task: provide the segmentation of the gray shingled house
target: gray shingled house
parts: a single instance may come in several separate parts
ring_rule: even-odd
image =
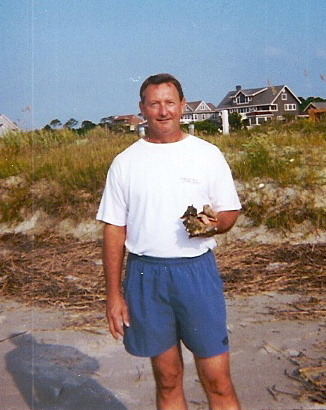
[[[184,113],[181,119],[181,122],[187,124],[193,122],[203,121],[208,119],[212,120],[216,120],[220,117],[217,112],[217,108],[214,104],[210,103],[206,103],[205,101],[201,100],[202,101],[187,102]]]
[[[290,114],[295,116],[299,114],[299,105],[301,102],[297,96],[292,92],[288,86],[284,85],[273,86],[250,89],[243,89],[238,85],[234,91],[229,91],[217,107],[218,111],[227,110],[229,114],[235,112],[240,114],[244,120],[246,119],[249,126],[253,126],[261,124],[269,119],[275,118],[280,120],[284,119],[285,115]]]

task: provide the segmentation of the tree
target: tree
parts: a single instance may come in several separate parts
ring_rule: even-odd
[[[234,113],[229,114],[229,121],[230,129],[233,130],[239,130],[241,129],[243,124],[242,122],[242,118],[240,114],[236,112],[232,112]]]
[[[71,129],[77,126],[78,122],[76,119],[72,118],[71,118],[64,124],[64,128]]]
[[[84,131],[88,131],[96,127],[96,126],[97,125],[92,122],[88,120],[84,120],[81,125],[81,129]]]
[[[49,123],[51,124],[49,124],[52,129],[55,129],[61,126],[62,124],[60,120],[58,119],[54,119]]]
[[[302,98],[304,97],[299,97],[300,101],[301,99],[300,109],[301,113],[310,103],[311,102],[325,102],[326,100],[326,99],[319,97],[309,97],[306,99]]]
[[[106,116],[108,117],[103,117],[100,122],[100,126],[109,127],[112,123],[114,119],[114,116]]]
[[[209,119],[197,122],[194,123],[196,131],[205,131],[209,134],[213,134],[221,132],[221,122],[213,121]]]

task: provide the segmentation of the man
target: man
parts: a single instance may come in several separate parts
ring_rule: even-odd
[[[207,396],[211,409],[241,409],[230,378],[228,342],[225,318],[225,305],[221,281],[212,251],[216,244],[213,238],[199,237],[189,238],[181,218],[188,205],[194,205],[197,209],[209,204],[214,211],[215,218],[201,217],[203,222],[214,227],[217,234],[226,232],[233,226],[239,213],[240,205],[229,168],[218,148],[198,138],[184,133],[180,128],[180,119],[186,104],[180,83],[169,74],[159,74],[149,77],[142,85],[140,91],[140,109],[148,124],[147,136],[133,144],[115,158],[110,168],[97,219],[104,221],[103,259],[107,293],[107,316],[111,333],[116,338],[123,337],[126,350],[134,355],[151,358],[156,387],[157,409],[179,410],[187,409],[182,383],[183,375],[183,364],[180,341],[193,352],[199,376]],[[129,252],[123,295],[120,285],[125,247]]]

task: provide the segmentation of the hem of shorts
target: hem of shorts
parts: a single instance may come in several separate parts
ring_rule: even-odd
[[[227,353],[231,350],[230,349],[229,347],[224,350],[219,352],[219,353],[207,355],[199,355],[189,349],[187,350],[190,350],[193,354],[196,357],[200,359],[207,359],[222,355],[223,354]]]
[[[126,351],[130,354],[137,357],[143,357],[152,358],[164,353],[168,350],[172,348],[173,347],[178,345],[178,343],[174,344],[171,345],[171,346],[160,349],[161,350],[157,353],[153,354],[152,353],[148,354],[143,354],[137,353],[131,349],[124,345]]]

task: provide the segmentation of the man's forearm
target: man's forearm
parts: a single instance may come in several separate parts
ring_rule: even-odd
[[[217,234],[221,234],[226,232],[230,230],[232,228],[236,221],[239,215],[240,211],[234,210],[236,211],[222,211],[217,213],[216,222],[211,223],[215,228]]]
[[[109,328],[112,335],[117,339],[124,335],[124,326],[129,326],[130,322],[128,307],[121,292],[121,279],[125,249],[126,227],[106,224],[104,228],[103,243],[103,263],[106,286],[107,302],[106,312],[109,324]]]
[[[226,232],[230,230],[235,223],[239,215],[240,211],[236,210],[231,211],[222,211],[218,212],[212,211],[212,215],[208,216],[202,212],[198,216],[204,224],[214,228],[213,234],[221,234]]]
[[[104,225],[103,240],[103,264],[107,295],[115,295],[120,294],[121,280],[122,271],[125,252],[125,248],[126,228],[123,226],[119,226],[108,224]]]

